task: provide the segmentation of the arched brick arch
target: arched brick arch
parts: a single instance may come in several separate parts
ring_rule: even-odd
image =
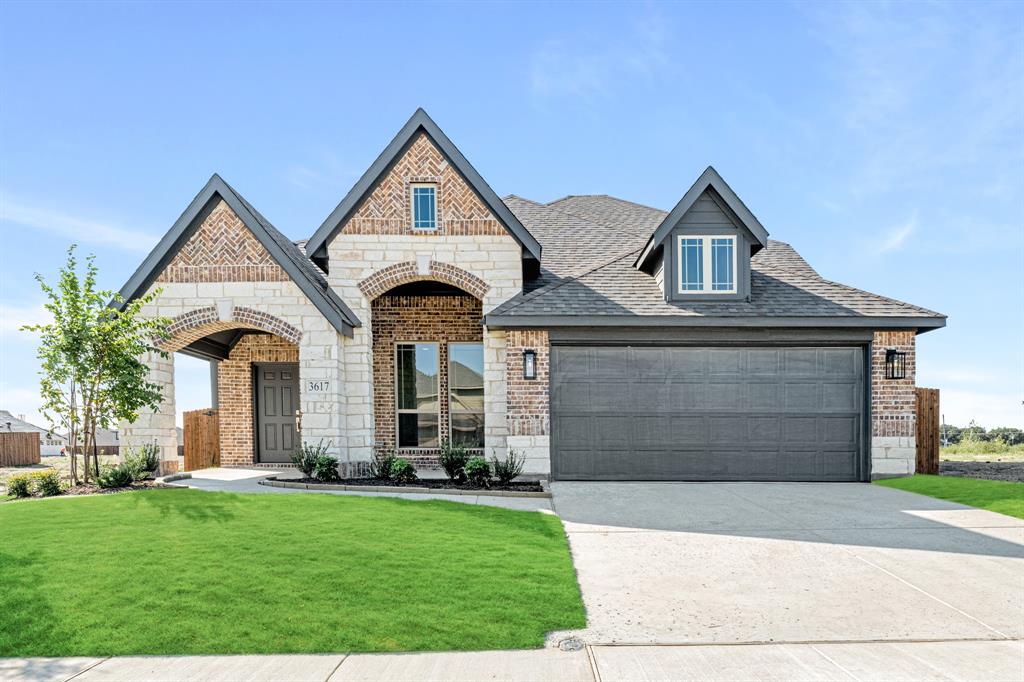
[[[421,273],[415,262],[401,262],[386,267],[374,273],[358,284],[360,289],[371,301],[396,286],[416,281],[432,280],[452,285],[482,300],[490,287],[484,280],[469,272],[449,263],[430,261],[427,274]]]
[[[210,306],[186,312],[174,318],[168,328],[168,336],[158,344],[168,352],[176,351],[201,338],[215,332],[241,328],[258,330],[272,333],[298,345],[302,336],[301,331],[287,322],[265,312],[242,306],[233,306],[231,320],[221,320],[216,307]]]

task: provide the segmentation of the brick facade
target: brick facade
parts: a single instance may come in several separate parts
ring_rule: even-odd
[[[544,474],[550,472],[550,401],[549,397],[550,375],[550,349],[548,332],[541,330],[509,330],[506,334],[506,383],[507,445],[526,458],[525,472]],[[524,350],[531,349],[536,351],[536,379],[528,380],[523,377]]]
[[[223,200],[219,200],[208,213],[194,233],[157,278],[157,282],[185,283],[259,281],[289,281],[289,277],[260,242],[252,235],[241,220]]]
[[[469,272],[450,264],[430,261],[422,272],[416,262],[401,262],[386,267],[376,272],[359,283],[359,288],[366,297],[371,300],[395,287],[411,282],[429,280],[445,283],[456,287],[479,299],[483,299],[490,287],[485,281]]]
[[[505,229],[494,217],[487,206],[467,184],[425,134],[421,133],[390,171],[358,207],[343,229],[351,234],[424,234],[424,230],[413,230],[411,226],[411,183],[437,183],[437,229],[428,232],[432,235],[506,235]]]
[[[916,459],[916,396],[915,392],[916,372],[916,336],[914,330],[900,331],[876,331],[873,336],[871,366],[872,436],[872,477],[914,474]],[[902,379],[885,379],[885,356],[888,349],[906,352],[906,377]]]
[[[481,301],[471,296],[392,296],[384,295],[374,300],[371,305],[373,349],[373,393],[375,445],[378,449],[394,449],[396,445],[395,376],[395,344],[401,342],[438,342],[440,403],[439,432],[442,441],[446,441],[449,430],[448,387],[448,342],[482,342],[483,337]],[[409,459],[417,466],[437,466],[437,449],[400,449],[399,454]]]
[[[299,350],[295,343],[271,334],[251,334],[243,337],[232,350],[228,359],[219,363],[217,379],[218,393],[218,411],[220,435],[220,457],[222,466],[248,466],[254,464],[254,436],[253,432],[254,414],[254,404],[252,388],[252,363],[269,362],[299,362]]]
[[[879,331],[874,333],[872,351],[871,373],[872,389],[872,435],[882,437],[911,437],[915,436],[916,402],[915,388],[916,374],[915,331]],[[885,358],[887,349],[892,349],[906,353],[906,379],[885,379]]]

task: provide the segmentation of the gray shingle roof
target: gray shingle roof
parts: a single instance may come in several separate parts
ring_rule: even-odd
[[[654,323],[675,317],[682,323],[695,318],[842,318],[875,317],[920,319],[922,326],[936,326],[944,317],[933,311],[823,279],[789,244],[773,240],[751,258],[751,295],[749,301],[667,302],[655,278],[633,267],[634,260],[666,212],[603,195],[589,196],[570,196],[544,205],[514,196],[505,199],[509,207],[542,244],[544,251],[540,284],[498,307],[488,315],[488,324],[514,323],[517,318],[562,317],[567,321],[584,316],[649,317]]]

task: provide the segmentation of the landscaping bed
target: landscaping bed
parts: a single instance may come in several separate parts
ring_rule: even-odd
[[[516,481],[509,483],[492,482],[489,486],[476,485],[470,482],[457,482],[446,479],[420,479],[413,482],[401,484],[385,480],[370,478],[350,478],[340,479],[327,483],[311,477],[299,478],[282,478],[271,476],[264,480],[276,483],[289,483],[309,489],[321,488],[326,490],[339,489],[365,490],[367,488],[375,488],[386,490],[418,492],[435,491],[443,491],[461,494],[531,493],[530,497],[540,495],[549,496],[539,481]]]

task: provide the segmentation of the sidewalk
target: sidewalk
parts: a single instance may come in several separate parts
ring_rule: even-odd
[[[714,646],[595,646],[572,653],[555,649],[450,653],[319,655],[217,656],[27,659],[0,659],[0,681],[109,682],[249,681],[346,682],[361,680],[457,681],[500,680],[504,681],[607,682],[618,680],[880,680],[1021,681],[1024,677],[1024,641],[981,640],[977,641],[718,645]]]

